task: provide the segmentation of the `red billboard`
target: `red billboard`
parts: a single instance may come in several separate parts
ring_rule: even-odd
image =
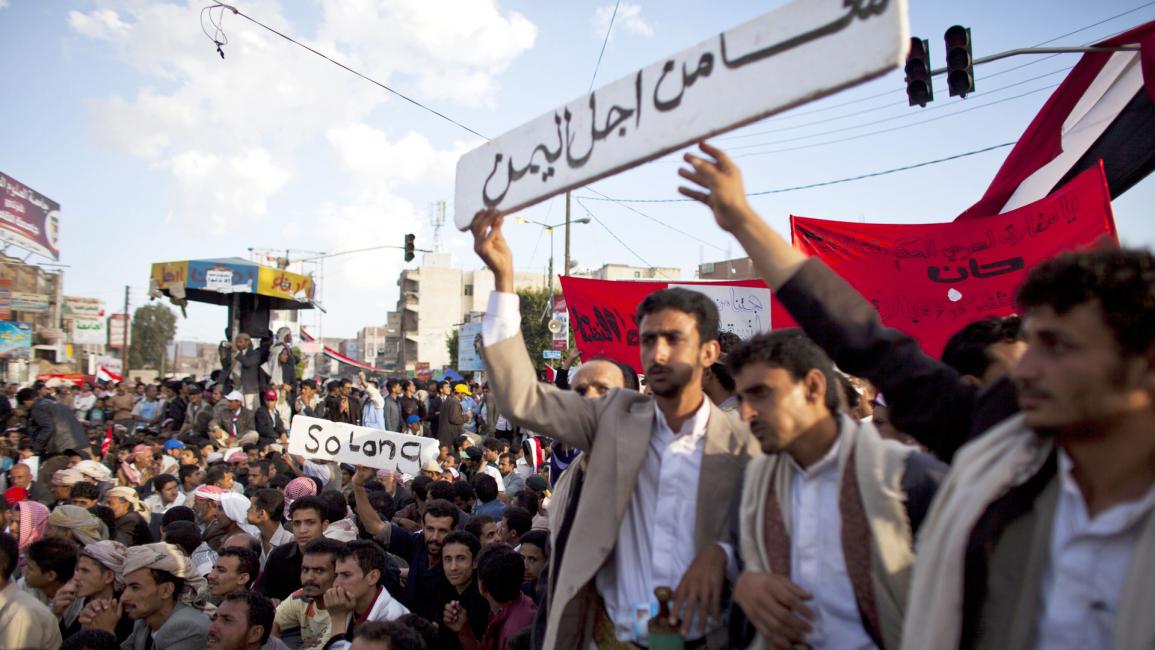
[[[0,240],[55,260],[59,260],[59,217],[60,205],[5,174],[0,173]]]

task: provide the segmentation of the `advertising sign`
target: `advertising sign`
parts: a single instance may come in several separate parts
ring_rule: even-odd
[[[458,346],[458,371],[463,372],[485,371],[484,362],[481,353],[482,348],[481,335],[482,323],[465,323],[460,326]]]
[[[24,322],[0,322],[0,358],[9,359],[29,359],[32,342],[32,324]]]
[[[59,219],[60,205],[3,173],[0,173],[0,241],[8,242],[42,256],[59,260]]]

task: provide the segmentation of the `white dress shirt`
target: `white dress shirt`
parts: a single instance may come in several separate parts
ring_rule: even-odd
[[[1137,500],[1116,505],[1090,518],[1081,491],[1073,477],[1074,464],[1066,453],[1059,450],[1058,469],[1061,488],[1052,525],[1049,560],[1042,584],[1043,604],[1037,623],[1036,647],[1042,649],[1113,648],[1113,629],[1134,546],[1143,522],[1155,506],[1155,487]]]
[[[838,457],[842,439],[839,435],[827,455],[804,470],[791,457],[786,456],[794,466],[791,484],[791,580],[813,595],[813,599],[805,604],[816,613],[811,632],[806,639],[811,648],[872,649],[876,646],[863,626],[852,584],[847,571],[841,540],[841,513],[839,507],[839,477]]]
[[[660,410],[656,409],[649,447],[618,534],[612,558],[596,575],[596,586],[603,599],[619,640],[645,642],[647,614],[639,621],[637,613],[641,608],[648,612],[656,603],[653,590],[660,585],[675,588],[696,556],[693,535],[695,530],[699,477],[710,410],[710,402],[704,398],[697,411],[674,433]],[[490,294],[489,309],[482,323],[483,342],[488,346],[510,338],[521,331],[517,295],[495,292]],[[696,628],[689,638],[702,636]]]

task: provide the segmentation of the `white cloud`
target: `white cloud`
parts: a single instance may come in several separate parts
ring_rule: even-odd
[[[290,171],[273,160],[269,152],[259,147],[224,156],[208,152],[192,150],[182,152],[163,165],[171,171],[179,189],[182,212],[197,215],[199,224],[207,225],[210,233],[216,235],[226,234],[236,223],[238,216],[246,218],[259,218],[267,215],[269,198],[285,187],[291,175]]]
[[[129,25],[121,20],[117,12],[110,9],[94,10],[86,14],[75,11],[69,12],[69,24],[72,29],[81,34],[95,39],[112,41],[126,36],[130,29]],[[2,2],[6,4],[7,0],[0,0]]]
[[[9,0],[0,0],[0,9],[4,9],[8,7],[9,5]]]
[[[384,184],[392,186],[400,182],[405,183],[452,178],[457,160],[470,147],[464,146],[454,150],[437,150],[424,135],[411,132],[395,142],[390,142],[385,133],[364,124],[354,124],[329,130],[326,135],[342,168],[365,185]]]
[[[607,31],[610,27],[611,18],[613,18],[613,32],[610,37],[622,30],[628,33],[645,37],[653,37],[654,29],[641,15],[641,5],[622,2],[618,8],[616,17],[614,17],[614,5],[612,4],[596,8],[592,21],[594,37],[600,40],[605,38]]]

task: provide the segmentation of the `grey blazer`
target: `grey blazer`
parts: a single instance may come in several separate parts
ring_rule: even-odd
[[[204,650],[207,642],[207,633],[210,623],[208,617],[198,610],[178,603],[170,616],[156,633],[152,650]],[[132,633],[121,645],[121,650],[145,650],[151,632],[143,620],[137,620]]]

